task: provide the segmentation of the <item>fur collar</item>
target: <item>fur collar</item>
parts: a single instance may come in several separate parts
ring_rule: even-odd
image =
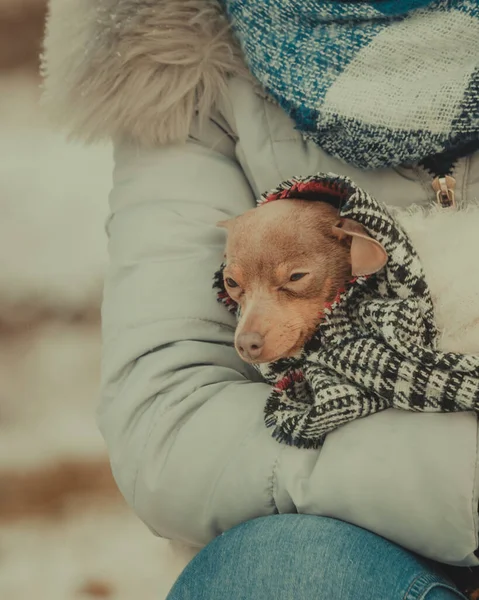
[[[42,66],[44,81],[44,103],[56,124],[66,128],[73,136],[90,142],[117,137],[128,137],[143,145],[161,144],[186,140],[195,111],[204,117],[226,93],[226,79],[230,76],[247,74],[241,55],[217,0],[50,0]]]

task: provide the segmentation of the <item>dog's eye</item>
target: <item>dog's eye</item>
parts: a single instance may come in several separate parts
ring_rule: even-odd
[[[233,288],[239,287],[237,282],[235,282],[231,277],[230,279],[229,277],[225,279],[226,284],[230,287]]]
[[[303,278],[308,274],[306,273],[293,273],[290,278],[290,281],[295,282],[293,281],[297,281]]]

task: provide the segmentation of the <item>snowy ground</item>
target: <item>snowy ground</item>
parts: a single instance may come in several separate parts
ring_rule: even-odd
[[[95,430],[93,413],[98,394],[100,348],[98,318],[102,281],[106,260],[106,241],[104,231],[112,164],[110,148],[83,149],[67,144],[61,136],[49,130],[37,106],[37,88],[29,79],[4,78],[0,84],[0,248],[0,468],[25,466],[72,454],[90,454],[104,451],[99,435]]]
[[[146,600],[162,600],[192,552],[182,548],[178,557],[168,542],[155,538],[121,501],[111,481],[103,481],[109,475],[103,442],[94,423],[94,410],[98,395],[99,331],[94,324],[62,324],[53,322],[38,327],[34,332],[9,335],[6,339],[0,337],[0,473],[24,474],[28,485],[15,487],[11,499],[6,488],[0,496],[0,599],[6,600],[70,600],[97,595],[102,589],[106,597],[118,600],[131,600],[136,597]],[[90,461],[106,467],[100,470],[101,482],[94,469],[88,482],[79,482],[78,487],[93,485],[88,494],[72,493],[69,475],[55,476],[55,466],[61,463],[77,462],[89,476]]]
[[[90,305],[97,306],[101,291],[101,282],[107,255],[104,224],[108,211],[108,194],[111,187],[112,160],[110,147],[99,146],[91,148],[66,143],[62,135],[50,131],[37,105],[37,89],[30,80],[19,77],[0,79],[0,222],[0,309],[6,310],[10,305],[37,310],[44,306],[59,313],[84,309]]]
[[[37,90],[29,79],[0,77],[0,302],[0,488],[0,596],[1,600],[75,600],[91,597],[106,597],[119,600],[162,600],[191,552],[181,548],[179,556],[167,541],[156,539],[122,502],[110,478],[104,444],[96,428],[94,413],[99,391],[100,344],[98,314],[106,254],[104,223],[108,209],[107,198],[111,183],[112,158],[109,146],[89,150],[68,144],[60,135],[50,132],[37,106]],[[55,469],[64,464],[60,477]]]
[[[162,600],[184,565],[185,550],[181,549],[181,555],[177,556],[173,547],[154,538],[145,527],[141,526],[133,515],[121,507],[110,507],[76,511],[71,517],[51,522],[42,520],[19,523],[0,527],[0,599],[5,600],[78,600],[91,597],[105,597],[114,600]]]

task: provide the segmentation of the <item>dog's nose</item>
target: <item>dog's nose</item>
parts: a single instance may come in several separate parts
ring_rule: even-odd
[[[237,346],[240,353],[244,358],[251,360],[257,359],[260,355],[262,351],[264,344],[264,339],[262,335],[256,332],[252,332],[250,333],[243,333],[238,336],[237,342]]]

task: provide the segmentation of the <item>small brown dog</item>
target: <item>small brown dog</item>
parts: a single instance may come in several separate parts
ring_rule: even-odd
[[[324,305],[332,301],[352,277],[371,274],[380,270],[387,261],[387,255],[382,246],[368,235],[361,225],[351,220],[339,218],[338,211],[328,203],[295,199],[268,202],[233,219],[219,222],[218,226],[227,229],[228,234],[225,255],[224,283],[228,294],[240,305],[241,313],[235,336],[235,347],[242,358],[248,363],[264,363],[296,355],[312,335],[320,322]]]

